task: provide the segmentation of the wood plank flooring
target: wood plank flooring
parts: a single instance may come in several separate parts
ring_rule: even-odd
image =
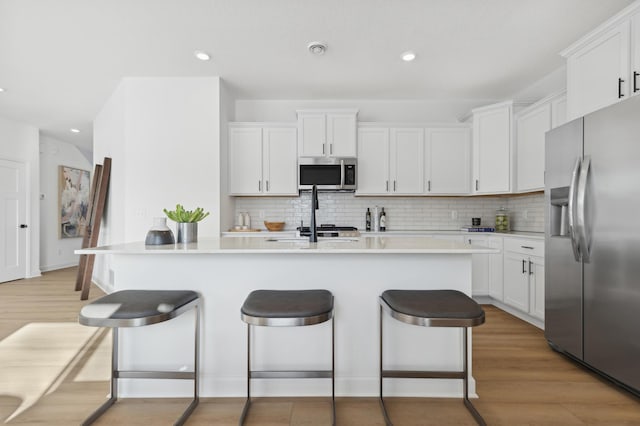
[[[29,324],[76,323],[78,310],[86,303],[79,300],[79,293],[74,291],[76,268],[48,272],[39,278],[0,284],[0,357],[7,365],[0,365],[0,422],[16,425],[77,425],[102,402],[108,392],[108,384],[104,377],[108,370],[107,346],[98,344],[107,334],[98,330],[91,338],[67,332],[56,339],[56,347],[46,348],[47,336],[25,343],[34,346],[33,353],[20,348],[20,355],[12,355],[17,346],[8,344],[31,328],[42,331],[43,327],[24,327]],[[487,323],[474,329],[474,374],[480,399],[473,401],[489,425],[640,425],[640,401],[548,348],[542,331],[492,306],[485,306]],[[269,398],[255,401],[246,425],[280,426],[285,425],[325,425],[330,423],[329,403],[324,398],[305,398],[277,399]],[[443,425],[475,425],[474,421],[458,399],[388,398],[389,412],[396,426]],[[142,399],[120,401],[96,425],[171,425],[187,405],[185,400]],[[187,425],[236,425],[243,405],[241,398],[203,399]],[[377,401],[372,398],[337,398],[337,425],[354,426],[384,425]],[[26,397],[33,396],[33,389],[44,389],[32,405],[7,422]],[[38,387],[43,377],[38,371],[49,366],[53,369],[54,383],[45,383]],[[75,345],[80,352],[70,361],[59,357],[66,347]],[[8,381],[8,371],[25,371],[20,383]],[[86,373],[86,366],[92,354],[98,371]],[[90,301],[101,296],[102,292],[93,286]],[[63,369],[59,362],[68,363]]]

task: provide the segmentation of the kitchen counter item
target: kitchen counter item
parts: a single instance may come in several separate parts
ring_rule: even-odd
[[[264,221],[264,224],[266,228],[270,231],[275,232],[284,230],[285,222],[276,222]]]
[[[175,242],[174,235],[170,228],[166,225],[166,218],[162,217],[156,217],[153,222],[153,226],[151,228],[148,232],[145,239],[145,245],[157,245],[174,244]]]
[[[496,211],[495,224],[495,232],[509,232],[510,228],[509,213],[507,209],[503,207]]]

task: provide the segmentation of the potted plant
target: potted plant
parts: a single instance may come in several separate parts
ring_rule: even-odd
[[[166,209],[162,209],[168,218],[176,222],[177,234],[177,243],[189,243],[197,241],[197,223],[205,218],[211,213],[205,212],[203,208],[198,207],[194,210],[185,210],[181,204],[177,204],[175,210],[170,211]]]

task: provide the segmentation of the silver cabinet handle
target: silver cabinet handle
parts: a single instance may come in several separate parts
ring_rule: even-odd
[[[575,226],[575,205],[576,189],[578,184],[579,172],[580,174],[581,159],[577,158],[575,162],[572,174],[568,197],[568,220],[569,234],[571,242],[575,260],[580,261],[581,257]]]
[[[526,268],[525,270],[526,264],[526,260],[524,259],[522,259],[522,273],[525,274],[526,272]]]
[[[532,265],[532,261],[530,260],[529,259],[528,265],[529,271],[529,275],[532,275],[533,273]]]
[[[534,247],[528,246],[521,246],[521,248],[528,249],[534,249]]]
[[[323,142],[322,149],[322,154],[325,155],[325,148],[326,144],[324,143]]]
[[[393,191],[396,192],[397,183],[395,179],[393,182]]]
[[[479,181],[477,178],[475,181],[475,190],[478,191],[479,189]]]
[[[269,182],[270,181],[266,180],[266,191],[269,192]]]
[[[585,156],[582,162],[579,179],[578,180],[578,187],[576,201],[576,226],[579,238],[580,250],[583,262],[589,263],[590,258],[590,238],[587,234],[585,213],[586,205],[586,189],[588,176],[590,168],[590,156]]]
[[[333,145],[332,143],[328,146],[330,146],[330,155],[334,154],[333,153]]]
[[[389,189],[389,182],[387,179],[386,184],[386,190],[388,193]]]
[[[259,179],[258,184],[258,190],[260,193],[262,189],[261,188],[261,182]]]
[[[431,182],[432,181],[428,180],[428,190],[430,193],[431,189]]]

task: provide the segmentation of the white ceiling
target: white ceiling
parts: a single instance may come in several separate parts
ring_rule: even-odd
[[[0,96],[0,116],[32,124],[53,136],[91,150],[92,120],[123,76],[194,76],[219,75],[230,85],[239,99],[503,99],[564,64],[558,52],[632,1],[628,0],[55,0],[0,0],[0,87],[7,89]],[[306,52],[307,42],[317,40],[328,42],[327,54],[317,57]],[[412,63],[401,62],[400,53],[406,50],[414,50],[419,57]],[[212,60],[204,63],[193,58],[194,49],[210,52]],[[81,134],[69,134],[70,127],[80,128]]]

